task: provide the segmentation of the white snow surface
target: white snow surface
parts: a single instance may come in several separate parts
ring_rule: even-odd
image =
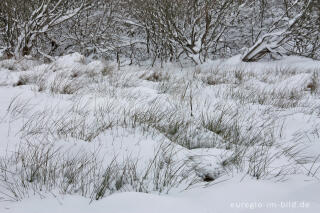
[[[182,68],[176,64],[165,64],[163,68],[143,66],[127,66],[118,71],[114,64],[98,61],[92,61],[77,53],[61,57],[48,65],[29,59],[0,61],[0,212],[9,213],[93,212],[128,213],[169,213],[260,212],[320,212],[320,117],[319,78],[320,62],[300,57],[290,57],[272,62],[242,63],[239,56],[224,60],[211,61],[196,67],[191,66]],[[40,145],[58,150],[61,160],[86,154],[94,156],[104,169],[116,161],[121,165],[126,162],[135,162],[138,175],[143,174],[159,153],[159,162],[166,164],[168,160],[183,168],[181,183],[160,190],[150,175],[145,180],[145,188],[139,192],[134,184],[127,183],[114,191],[110,190],[98,200],[93,199],[90,193],[82,193],[68,188],[64,192],[58,183],[54,188],[31,182],[29,187],[15,197],[8,188],[7,182],[19,183],[24,178],[17,172],[24,167],[9,158],[27,147],[32,149]],[[237,150],[241,150],[250,139],[257,142],[245,152],[243,160],[239,165],[226,164]],[[268,168],[258,176],[253,172],[260,155],[266,157]],[[254,162],[250,161],[254,152],[261,149]],[[206,175],[214,178],[212,182],[203,181]],[[272,142],[270,148],[260,141]],[[192,179],[197,181],[190,185]],[[240,136],[232,136],[238,132]]]

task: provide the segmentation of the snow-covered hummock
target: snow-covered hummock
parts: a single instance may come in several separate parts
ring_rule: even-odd
[[[39,112],[47,112],[53,117],[43,124],[42,133],[37,133],[37,139],[45,135],[51,145],[68,151],[70,155],[82,152],[94,153],[97,149],[106,164],[114,159],[123,160],[129,156],[133,159],[139,159],[139,167],[143,168],[153,157],[160,144],[170,144],[172,150],[176,150],[175,160],[188,161],[194,170],[189,175],[213,174],[217,178],[213,182],[196,184],[186,191],[182,185],[164,195],[152,190],[148,193],[141,193],[128,190],[114,193],[97,201],[76,194],[64,194],[55,190],[39,194],[31,192],[19,202],[2,201],[4,189],[0,187],[0,213],[53,213],[57,212],[80,213],[84,212],[123,213],[173,213],[258,212],[320,212],[320,192],[319,173],[312,176],[309,171],[315,172],[320,165],[320,140],[319,95],[311,93],[309,85],[314,81],[314,70],[319,71],[320,63],[300,57],[289,57],[279,61],[255,63],[242,63],[239,56],[226,60],[211,61],[197,67],[186,67],[182,70],[179,65],[166,64],[164,68],[138,67],[133,66],[123,67],[119,71],[99,61],[89,61],[79,53],[58,58],[52,64],[43,64],[27,59],[19,62],[12,60],[0,61],[0,157],[4,158],[30,142],[38,143],[24,126]],[[204,128],[199,120],[203,114],[213,119],[217,118],[227,108],[225,118],[227,122],[239,121],[241,130],[250,132],[249,127],[264,133],[262,127],[265,123],[273,123],[277,146],[270,150],[271,154],[281,148],[296,144],[303,150],[303,155],[317,160],[293,166],[293,171],[284,178],[275,178],[271,175],[258,180],[251,177],[243,171],[222,168],[221,163],[233,153],[225,144],[224,138]],[[173,114],[158,124],[164,127],[173,119],[180,119],[183,125],[188,125],[187,131],[177,132],[183,139],[175,141],[157,128],[151,128],[146,131],[141,127],[133,126],[116,126],[101,132],[90,140],[86,142],[87,136],[61,135],[49,129],[54,119],[76,107],[72,112],[72,116],[86,112],[88,125],[94,125],[96,110],[102,107],[109,112],[104,119],[121,123],[127,116],[155,110],[163,116]],[[297,159],[281,156],[271,161],[271,173],[292,163]],[[29,78],[27,85],[18,85],[21,76]],[[192,142],[190,150],[183,143],[188,140]],[[191,117],[190,96],[192,96],[193,109]],[[64,85],[69,85],[70,94],[66,93]],[[161,73],[161,77],[152,77],[153,73]],[[14,109],[15,105],[24,107]],[[240,69],[242,73],[235,73]]]
[[[289,181],[284,183],[275,183],[271,181],[258,181],[247,179],[241,179],[244,177],[238,176],[228,180],[224,180],[221,183],[204,188],[192,189],[188,191],[166,195],[150,194],[132,192],[118,193],[107,197],[101,200],[90,203],[90,200],[76,195],[67,195],[63,196],[49,195],[45,198],[40,198],[36,196],[29,198],[17,203],[2,204],[2,212],[13,213],[24,213],[28,212],[37,213],[75,212],[80,213],[92,212],[103,213],[129,213],[192,213],[197,212],[201,213],[222,212],[266,212],[264,213],[273,212],[279,213],[288,212],[298,212],[314,213],[318,212],[320,208],[319,192],[320,188],[319,183],[315,183],[302,177],[296,177]]]

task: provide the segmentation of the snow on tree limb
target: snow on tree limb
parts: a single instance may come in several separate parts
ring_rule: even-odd
[[[286,40],[288,35],[290,34],[291,30],[298,21],[304,16],[311,5],[312,0],[308,0],[307,4],[302,8],[301,12],[294,17],[286,21],[286,25],[279,26],[279,23],[284,20],[286,12],[276,21],[272,24],[267,33],[262,36],[252,47],[248,49],[242,57],[242,61],[247,62],[256,61],[263,57],[266,53],[276,53],[282,56],[282,53],[277,50]],[[293,9],[302,0],[296,0],[292,6],[288,10]]]

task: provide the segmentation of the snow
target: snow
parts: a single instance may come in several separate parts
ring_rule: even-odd
[[[79,196],[58,196],[48,195],[48,198],[41,199],[36,196],[18,203],[8,205],[9,207],[4,206],[3,213],[25,213],[27,209],[28,212],[39,213],[45,212],[49,213],[60,212],[71,212],[75,211],[79,213],[86,212],[134,213],[145,213],[149,212],[160,213],[190,213],[197,212],[201,213],[220,212],[276,212],[317,212],[320,207],[320,197],[315,195],[319,194],[320,187],[318,183],[308,182],[300,177],[285,183],[275,183],[268,181],[264,181],[260,182],[246,179],[241,181],[242,177],[234,177],[232,181],[228,180],[206,188],[194,189],[176,194],[168,195],[147,194],[134,192],[118,193],[105,198],[102,200],[90,203],[90,200],[84,198]]]
[[[311,92],[307,85],[320,81],[314,73],[319,72],[320,62],[300,57],[289,57],[274,62],[242,63],[240,56],[208,62],[195,67],[187,66],[183,68],[176,64],[164,64],[164,68],[140,66],[126,66],[118,70],[106,62],[91,60],[77,53],[56,58],[50,65],[27,59],[16,61],[12,59],[0,61],[0,212],[16,213],[35,212],[102,212],[119,213],[134,212],[141,213],[158,212],[179,213],[204,212],[320,212],[320,187],[318,175],[320,163],[320,144],[319,91]],[[60,163],[67,168],[72,159],[83,160],[82,156],[94,156],[92,160],[103,170],[116,161],[115,174],[120,174],[127,168],[135,170],[139,182],[134,178],[120,186],[110,189],[97,201],[91,193],[101,175],[98,169],[87,184],[89,193],[80,189],[64,188],[63,176],[59,177],[54,187],[35,182],[26,183],[29,188],[25,189],[19,182],[25,176],[17,174],[23,169],[18,153],[27,158],[37,146],[56,150],[57,157],[48,163]],[[14,182],[21,191],[16,202],[11,200],[5,195],[10,192],[5,177]],[[261,178],[254,169],[261,158],[269,162]],[[181,166],[182,170],[174,175],[180,181],[167,184],[165,178]],[[243,153],[243,161],[236,163],[237,152]],[[149,167],[154,170],[143,178]],[[143,189],[139,191],[138,183],[142,183]],[[18,82],[27,77],[26,82]],[[5,173],[4,168],[13,174]],[[207,182],[206,177],[213,178]]]

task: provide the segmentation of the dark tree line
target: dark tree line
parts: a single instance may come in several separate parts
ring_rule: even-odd
[[[198,64],[214,58],[230,56],[241,53],[243,61],[256,61],[267,55],[277,58],[283,55],[295,54],[320,59],[320,0],[156,0],[15,0],[1,0],[0,5],[0,48],[5,50],[7,56],[21,57],[25,55],[31,55],[48,58],[76,51],[88,56],[103,57],[109,59],[115,59],[121,57],[127,57],[133,63],[149,59],[153,61],[176,61],[188,59]]]

